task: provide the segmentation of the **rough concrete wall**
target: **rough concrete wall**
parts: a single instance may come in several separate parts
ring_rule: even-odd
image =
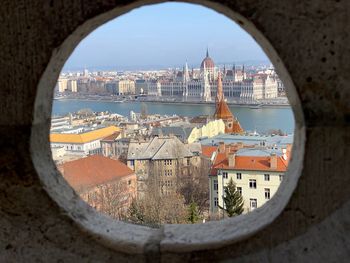
[[[190,249],[191,240],[186,240],[186,227],[168,226],[156,231],[119,224],[101,227],[111,222],[96,214],[81,202],[54,170],[49,151],[48,136],[50,98],[55,81],[66,58],[81,38],[103,22],[143,2],[99,0],[43,1],[4,0],[0,6],[0,114],[0,261],[33,262],[81,262],[158,261],[169,262],[229,260],[235,262],[348,262],[350,257],[350,163],[347,159],[350,154],[350,64],[350,25],[349,20],[350,2],[345,0],[294,0],[288,1],[272,0],[208,1],[204,3],[233,18],[251,33],[262,45],[278,68],[283,79],[288,82],[290,77],[282,69],[287,69],[296,89],[290,91],[290,99],[294,107],[298,128],[296,132],[298,141],[296,154],[302,155],[305,135],[305,157],[302,164],[301,176],[294,192],[286,207],[271,224],[255,232],[237,239]],[[112,233],[123,233],[141,241],[137,243],[117,242],[99,234],[105,230]],[[208,232],[208,240],[222,236],[231,230],[218,227],[216,232]],[[270,216],[265,211],[260,218],[247,217],[253,224]],[[84,225],[94,226],[97,230],[92,233]],[[47,85],[47,89],[37,90],[41,79],[41,86]],[[38,170],[47,171],[45,176],[39,175]],[[31,139],[33,134],[41,135],[36,140]],[[301,156],[294,155],[294,159],[299,160]],[[288,184],[281,189],[288,191]],[[34,116],[34,105],[38,110]],[[37,94],[40,101],[35,102]],[[300,98],[301,108],[297,106]]]

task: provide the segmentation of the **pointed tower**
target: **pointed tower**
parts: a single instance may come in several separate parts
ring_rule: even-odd
[[[219,72],[218,72],[217,89],[216,102],[217,106],[222,100],[224,100],[223,90],[222,85],[221,73]]]
[[[186,61],[183,72],[183,78],[184,82],[188,82],[190,80],[188,66],[187,61]]]
[[[206,65],[204,63],[203,67],[202,82],[202,101],[211,101],[211,91],[209,81],[209,73],[206,69]]]
[[[243,63],[242,72],[242,78],[244,81],[245,77],[245,66]]]
[[[219,71],[218,75],[217,86],[216,106],[216,110],[214,116],[215,119],[222,119],[225,124],[225,133],[229,133],[242,134],[244,131],[241,126],[238,120],[234,117],[225,101],[224,96],[223,88],[222,85],[221,74]]]
[[[186,61],[183,71],[183,95],[185,98],[185,100],[187,100],[188,94],[188,83],[190,80],[188,68],[187,61]]]

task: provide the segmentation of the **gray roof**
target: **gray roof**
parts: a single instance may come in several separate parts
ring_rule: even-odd
[[[203,145],[218,145],[220,141],[226,144],[236,143],[241,142],[246,145],[261,145],[262,142],[266,145],[264,146],[269,146],[271,147],[276,145],[277,148],[284,147],[288,144],[293,144],[293,134],[292,134],[285,136],[281,136],[277,135],[273,136],[255,135],[237,135],[225,134],[221,134],[210,138],[204,139],[199,142]]]
[[[190,157],[194,155],[187,146],[182,143],[178,138],[174,137],[169,137],[163,138],[155,137],[149,142],[132,142],[129,144],[128,155],[128,160],[139,159],[150,159],[154,160],[169,159],[174,159],[186,157]]]
[[[237,156],[253,156],[260,157],[269,156],[273,153],[274,153],[278,156],[282,156],[283,154],[282,149],[274,149],[263,147],[265,148],[260,147],[262,148],[245,148],[239,149],[236,153]]]
[[[183,142],[187,141],[187,140],[191,133],[193,129],[193,127],[185,127],[177,126],[167,127],[169,126],[166,127],[154,128],[151,133],[151,136],[168,136],[173,135],[177,137],[183,141]]]

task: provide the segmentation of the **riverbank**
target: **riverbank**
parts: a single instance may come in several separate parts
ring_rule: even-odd
[[[78,111],[85,108],[89,108],[93,111],[98,112],[107,111],[111,113],[116,113],[125,116],[130,116],[131,111],[138,113],[145,108],[148,114],[158,114],[172,116],[174,115],[192,118],[201,115],[213,115],[215,112],[215,106],[213,103],[209,104],[205,103],[189,104],[190,103],[148,102],[137,101],[113,102],[113,100],[104,100],[86,99],[64,99],[54,100],[53,103],[52,114],[56,116],[61,116]],[[229,105],[230,110],[238,119],[245,130],[251,131],[255,130],[260,133],[265,133],[271,129],[280,129],[286,133],[293,133],[294,129],[294,120],[292,111],[290,107],[264,107],[256,109],[245,105],[244,107]]]
[[[103,96],[95,97],[71,97],[65,96],[67,97],[62,97],[54,98],[54,100],[66,100],[89,101],[111,102],[118,103],[155,103],[159,104],[180,105],[184,104],[189,105],[202,105],[215,106],[215,102],[188,101],[182,101],[156,100],[148,98],[141,97],[141,99],[130,99],[126,98],[122,99],[118,99],[117,97],[101,97]],[[228,100],[227,104],[234,107],[238,107],[255,109],[264,108],[290,108],[290,104],[286,103],[260,103],[262,104],[245,103],[229,102]]]

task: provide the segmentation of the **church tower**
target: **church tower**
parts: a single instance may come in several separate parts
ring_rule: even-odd
[[[209,73],[206,69],[206,65],[204,63],[203,67],[202,80],[202,101],[211,101],[211,90],[209,80]]]
[[[187,100],[188,94],[188,84],[190,80],[188,67],[187,62],[186,60],[186,63],[183,69],[183,98],[184,96],[185,100]]]
[[[217,86],[216,106],[216,110],[214,116],[215,119],[221,119],[224,121],[225,125],[225,133],[229,133],[242,134],[244,131],[241,126],[238,120],[234,117],[229,108],[226,102],[225,102],[223,90],[221,77],[221,73],[219,71],[218,75]]]

